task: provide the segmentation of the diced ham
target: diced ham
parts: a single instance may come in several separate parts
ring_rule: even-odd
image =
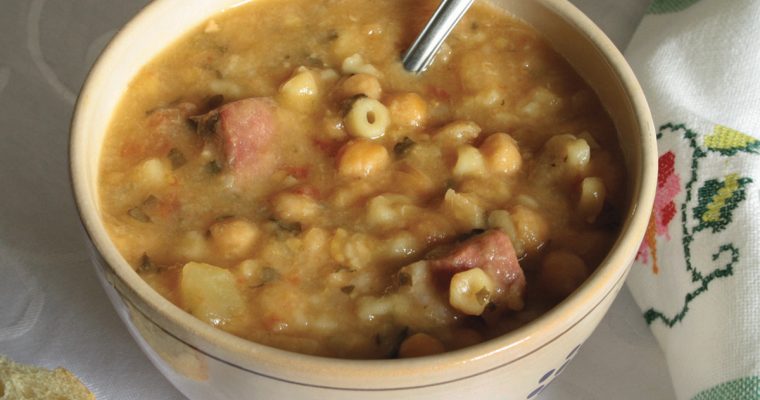
[[[525,275],[519,264],[515,251],[508,236],[500,230],[492,229],[457,244],[448,252],[429,260],[429,266],[437,281],[444,283],[447,288],[453,274],[474,268],[480,268],[489,275],[494,282],[497,289],[491,300],[498,306],[504,306],[513,310],[520,310],[524,306],[523,297],[526,285]]]
[[[276,123],[276,105],[271,98],[249,98],[228,103],[203,115],[193,118],[198,125],[198,130],[201,135],[215,134],[220,142],[226,160],[226,165],[235,176],[244,179],[265,175],[271,171],[273,158],[268,152],[277,130]]]
[[[266,173],[263,163],[263,158],[269,147],[276,132],[275,105],[271,99],[265,98],[249,98],[227,104],[219,108],[219,123],[217,132],[222,140],[224,153],[228,164],[235,175],[248,177],[261,175]]]

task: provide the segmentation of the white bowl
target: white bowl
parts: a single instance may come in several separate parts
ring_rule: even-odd
[[[159,295],[132,270],[109,238],[100,216],[97,182],[101,145],[114,109],[136,73],[165,47],[218,11],[238,4],[241,0],[156,0],[145,8],[119,32],[94,65],[80,95],[72,123],[70,149],[73,186],[81,217],[92,243],[92,253],[98,275],[116,309],[137,342],[160,371],[185,395],[194,399],[355,399],[404,398],[427,399],[459,398],[492,399],[523,399],[535,397],[569,362],[600,321],[623,284],[631,262],[644,235],[654,196],[657,166],[657,154],[653,124],[643,93],[626,61],[612,43],[586,16],[565,0],[501,0],[493,2],[539,30],[595,90],[616,124],[629,175],[629,204],[620,236],[606,259],[580,288],[557,306],[528,325],[490,341],[444,354],[414,359],[365,361],[324,358],[292,353],[247,341],[202,323]]]

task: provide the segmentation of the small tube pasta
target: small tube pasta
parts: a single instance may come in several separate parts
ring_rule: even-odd
[[[371,139],[376,139],[382,137],[390,123],[390,116],[387,108],[377,100],[366,97],[362,97],[354,101],[350,110],[346,115],[344,119],[345,126],[350,134],[355,137]]]
[[[452,172],[454,177],[458,178],[469,177],[476,177],[484,175],[486,171],[485,161],[482,155],[478,149],[469,145],[463,145],[457,148],[457,160]]]
[[[303,111],[307,110],[313,106],[319,91],[317,81],[313,72],[303,67],[297,69],[294,75],[280,87],[279,91],[280,97],[284,104],[296,110]]]
[[[580,195],[578,205],[578,210],[588,223],[593,223],[603,208],[606,195],[606,188],[601,178],[597,177],[586,177],[581,184]]]
[[[354,54],[346,58],[345,58],[342,64],[341,69],[344,74],[355,74],[362,73],[371,75],[379,78],[382,77],[382,73],[376,68],[372,65],[365,62],[363,58],[360,54]]]
[[[373,99],[379,99],[382,94],[382,88],[380,83],[375,76],[367,74],[360,73],[351,76],[342,81],[338,89],[338,94],[340,98],[349,98],[358,95],[363,95]]]
[[[490,301],[495,289],[492,279],[480,268],[474,268],[454,274],[452,278],[449,291],[449,302],[451,306],[463,313],[469,315],[481,315]]]

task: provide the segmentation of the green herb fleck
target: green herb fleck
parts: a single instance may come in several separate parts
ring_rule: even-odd
[[[405,272],[399,272],[398,275],[398,282],[399,286],[409,286],[413,285],[412,278],[409,273]]]
[[[151,222],[151,218],[139,207],[135,207],[128,210],[127,214],[134,219],[140,222],[147,223]]]
[[[222,165],[217,160],[213,160],[206,165],[206,170],[211,174],[216,175],[222,172]]]
[[[394,153],[397,157],[402,157],[407,154],[407,153],[416,143],[408,137],[404,137],[401,141],[396,144],[393,149]]]
[[[141,272],[154,272],[156,269],[156,267],[147,254],[148,253],[143,253],[140,260],[139,268]]]
[[[490,299],[490,292],[487,288],[483,287],[482,289],[478,291],[475,295],[477,301],[479,305],[483,305],[487,303]]]
[[[167,156],[171,163],[173,169],[175,170],[183,166],[187,161],[184,155],[180,150],[176,148],[172,148],[169,152]]]
[[[269,267],[265,267],[261,270],[260,275],[260,279],[263,285],[264,284],[269,283],[276,280],[280,278],[280,273],[276,270],[273,268]]]

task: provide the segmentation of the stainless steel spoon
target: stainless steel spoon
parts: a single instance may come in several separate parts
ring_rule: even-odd
[[[434,59],[435,55],[446,38],[454,27],[461,19],[472,4],[474,0],[443,0],[427,24],[410,47],[403,56],[402,61],[405,69],[410,72],[419,73],[424,72]]]

